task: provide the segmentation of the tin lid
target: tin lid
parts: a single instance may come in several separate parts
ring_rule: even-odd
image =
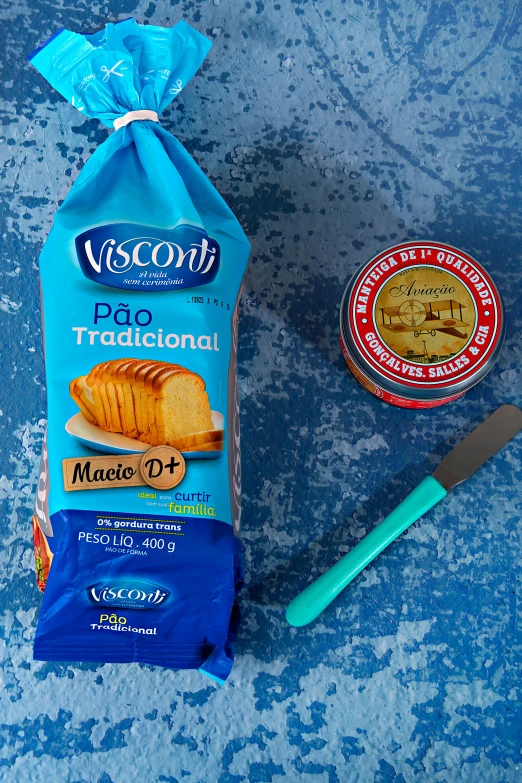
[[[350,352],[365,374],[386,390],[413,399],[440,399],[466,390],[483,378],[492,367],[501,349],[504,332],[503,308],[499,292],[486,270],[468,254],[449,245],[428,241],[415,241],[394,246],[377,255],[357,272],[346,289],[341,306],[341,335]]]

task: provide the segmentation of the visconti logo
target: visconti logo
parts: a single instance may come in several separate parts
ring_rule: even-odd
[[[80,266],[84,275],[95,282],[115,288],[153,292],[195,287],[208,284],[215,279],[220,265],[220,245],[200,227],[184,224],[171,229],[163,229],[128,223],[117,223],[92,228],[78,236],[75,241]]]
[[[141,609],[152,609],[160,606],[168,600],[171,592],[158,585],[142,580],[119,580],[112,582],[98,582],[91,585],[86,589],[87,595],[91,604],[101,607],[107,607]]]

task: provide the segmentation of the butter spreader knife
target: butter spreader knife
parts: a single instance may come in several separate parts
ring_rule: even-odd
[[[349,552],[332,567],[302,591],[287,607],[286,618],[290,625],[298,627],[312,622],[358,574],[392,542],[412,524],[445,497],[450,489],[464,481],[473,474],[498,451],[506,445],[522,428],[522,412],[517,406],[507,404],[500,407],[464,439],[446,456],[432,475],[428,476],[379,524],[369,533]]]

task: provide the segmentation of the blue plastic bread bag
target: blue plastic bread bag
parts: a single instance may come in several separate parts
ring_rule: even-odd
[[[158,122],[158,115],[185,86],[205,58],[211,43],[183,21],[171,29],[140,25],[130,18],[87,36],[62,29],[30,57],[31,63],[78,111],[115,129],[85,165],[56,217],[39,259],[44,309],[48,424],[33,521],[38,582],[45,590],[36,633],[33,656],[39,660],[140,662],[174,668],[196,668],[222,682],[231,670],[238,619],[235,598],[241,581],[239,432],[236,361],[238,300],[250,246],[236,218],[185,149]]]

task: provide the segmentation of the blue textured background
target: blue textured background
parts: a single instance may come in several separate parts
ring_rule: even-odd
[[[0,551],[1,672],[0,779],[8,782],[143,783],[339,782],[508,783],[521,780],[520,600],[521,438],[413,528],[362,575],[313,626],[295,631],[284,622],[284,607],[295,592],[347,550],[409,491],[456,441],[502,401],[522,403],[521,130],[522,10],[514,0],[320,0],[157,2],[130,0],[15,0],[2,6],[1,251],[0,341],[2,354],[0,491],[5,503]],[[80,32],[129,15],[165,26],[183,17],[216,42],[201,72],[164,116],[163,125],[179,136],[242,219],[254,246],[243,297],[240,336],[240,383],[243,424],[244,538],[249,584],[241,597],[244,619],[233,676],[221,690],[197,673],[155,670],[150,667],[35,663],[30,651],[40,599],[34,581],[29,519],[46,412],[36,259],[56,211],[86,159],[108,132],[74,111],[25,63],[24,56],[62,24]],[[457,402],[433,411],[413,412],[387,407],[360,388],[346,370],[337,343],[338,307],[346,280],[369,256],[398,240],[420,237],[448,241],[472,253],[490,269],[505,298],[508,336],[501,360],[487,379]]]

